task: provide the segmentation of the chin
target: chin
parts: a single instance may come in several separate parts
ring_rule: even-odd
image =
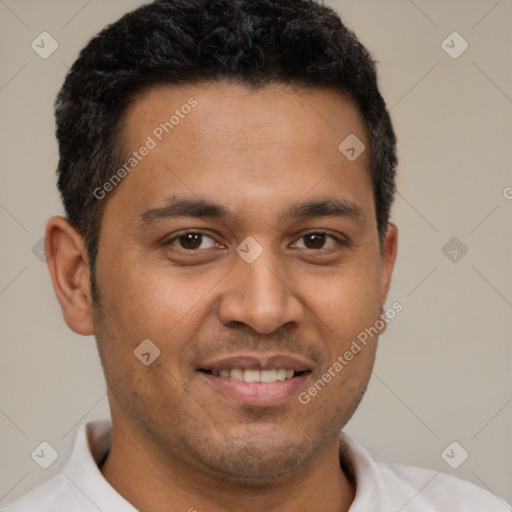
[[[199,462],[205,471],[217,477],[222,477],[234,484],[239,484],[245,487],[252,486],[259,488],[274,485],[277,478],[282,477],[296,469],[315,453],[317,447],[309,440],[276,439],[270,435],[258,437],[260,439],[240,439],[226,438],[224,446],[215,445],[205,442],[194,446],[196,466]]]

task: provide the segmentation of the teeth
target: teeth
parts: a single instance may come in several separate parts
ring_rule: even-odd
[[[277,379],[278,381],[282,381],[286,380],[287,376],[287,370],[285,369],[278,369],[277,372]]]
[[[266,383],[272,383],[277,381],[277,370],[262,370],[260,373],[260,381]]]
[[[262,373],[258,370],[250,369],[246,369],[244,372],[244,381],[248,383],[255,382],[260,382],[261,380],[260,373]]]
[[[293,378],[295,374],[295,370],[283,369],[262,370],[252,369],[246,369],[237,368],[230,370],[212,370],[212,375],[224,378],[230,378],[234,380],[247,382],[248,383],[273,383],[279,381],[284,381]]]
[[[230,372],[229,377],[232,379],[240,381],[244,381],[244,371],[241,369],[231,369]]]

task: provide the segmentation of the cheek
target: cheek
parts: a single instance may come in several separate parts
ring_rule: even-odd
[[[101,318],[96,323],[97,330],[96,335],[109,386],[124,408],[139,413],[147,408],[148,404],[164,403],[166,396],[177,402],[184,397],[184,384],[187,377],[182,371],[178,363],[180,353],[194,335],[193,328],[197,323],[187,322],[193,305],[198,302],[197,294],[187,290],[179,291],[180,287],[171,286],[159,273],[142,272],[136,276],[129,273],[123,273],[120,268],[116,277],[111,279],[107,286],[103,286],[104,307],[101,308]],[[144,364],[150,360],[149,366]]]
[[[120,269],[111,281],[108,292],[106,296],[116,315],[130,331],[139,336],[158,339],[164,338],[177,330],[183,335],[188,318],[201,308],[201,304],[216,281],[214,277],[206,274],[199,279],[195,276],[179,274],[164,265],[157,268],[141,268],[139,272],[124,272]]]
[[[363,260],[362,263],[335,269],[327,275],[301,278],[302,296],[307,308],[311,309],[333,336],[337,335],[339,340],[346,340],[356,336],[367,327],[374,324],[379,317],[380,307],[380,293],[378,272],[374,266],[366,265]]]

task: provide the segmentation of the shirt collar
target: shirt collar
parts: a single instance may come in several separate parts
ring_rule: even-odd
[[[346,473],[352,480],[356,487],[356,494],[353,502],[348,512],[367,512],[370,510],[373,512],[392,512],[392,508],[386,485],[379,469],[375,462],[364,448],[356,441],[345,433],[341,431],[340,438],[340,462]]]
[[[108,420],[92,421],[85,424],[79,430],[71,456],[63,470],[64,475],[71,480],[76,487],[81,490],[88,499],[101,510],[114,510],[118,512],[137,512],[137,510],[116,491],[102,475],[99,466],[104,460],[110,449],[112,440],[112,423]],[[376,464],[364,448],[348,435],[342,432],[340,436],[340,461],[344,470],[356,486],[356,494],[349,512],[388,512],[392,510],[384,481]]]
[[[114,489],[103,476],[98,466],[103,461],[111,446],[112,432],[112,425],[109,420],[89,422],[83,425],[79,430],[71,456],[63,470],[64,474],[100,511],[132,512],[138,511]]]

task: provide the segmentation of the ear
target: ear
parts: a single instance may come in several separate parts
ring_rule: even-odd
[[[381,249],[381,307],[384,307],[385,302],[389,291],[394,265],[397,253],[398,239],[398,230],[396,224],[389,223],[385,234],[382,240]]]
[[[92,303],[90,287],[90,278],[89,261],[84,239],[74,227],[63,217],[56,216],[47,221],[46,232],[45,251],[47,263],[56,295],[61,307],[66,324],[75,332],[82,335],[90,335],[94,333],[92,318]]]

